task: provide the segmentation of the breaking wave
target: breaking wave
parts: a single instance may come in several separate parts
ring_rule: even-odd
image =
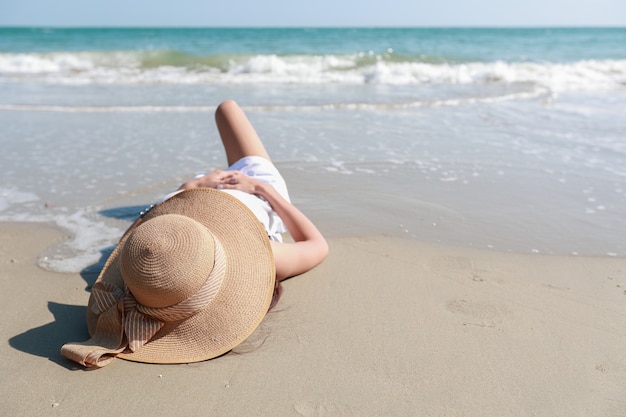
[[[546,62],[449,62],[427,57],[403,57],[391,52],[379,55],[365,53],[341,55],[263,55],[223,54],[198,56],[174,50],[151,51],[14,53],[0,53],[0,82],[38,82],[60,84],[234,84],[257,83],[296,84],[321,84],[436,85],[528,84],[544,87],[556,92],[623,89],[626,85],[626,60],[585,60],[564,63]]]

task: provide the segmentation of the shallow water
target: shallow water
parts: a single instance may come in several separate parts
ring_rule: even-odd
[[[245,108],[289,184],[293,200],[330,236],[381,234],[398,235],[420,240],[504,251],[625,256],[626,210],[626,61],[605,45],[602,59],[575,59],[573,46],[562,46],[560,59],[543,62],[535,49],[533,60],[491,61],[488,53],[477,60],[426,59],[384,57],[365,62],[353,57],[349,68],[311,65],[321,58],[314,54],[297,56],[246,55],[243,72],[234,67],[217,72],[189,64],[140,66],[117,62],[113,68],[100,65],[101,56],[64,51],[0,53],[0,135],[2,176],[0,182],[0,220],[49,221],[66,228],[73,238],[45,254],[40,263],[50,269],[76,271],[98,262],[140,210],[196,172],[224,166],[224,156],[213,121],[213,112],[219,101],[233,97]],[[453,48],[440,39],[439,48]]]

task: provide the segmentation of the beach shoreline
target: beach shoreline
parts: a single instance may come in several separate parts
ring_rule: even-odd
[[[293,201],[333,237],[373,235],[388,235],[435,243],[515,253],[569,254],[626,257],[624,241],[626,196],[623,171],[624,157],[620,111],[626,94],[602,95],[609,105],[587,117],[587,97],[560,95],[558,103],[547,104],[531,100],[449,107],[380,111],[349,110],[309,111],[299,108],[292,111],[256,110],[253,98],[238,99],[266,144],[274,162],[287,181]],[[101,113],[17,111],[0,111],[0,121],[6,128],[2,166],[6,167],[4,184],[0,184],[0,221],[53,221],[77,236],[48,267],[54,270],[76,270],[100,255],[99,250],[111,245],[140,211],[197,173],[225,166],[225,159],[211,113],[189,110],[179,113],[106,111]],[[529,132],[539,119],[544,124]],[[205,98],[206,102],[217,103],[219,99]],[[77,100],[80,89],[71,93]]]
[[[626,412],[626,217],[625,76],[625,28],[448,29],[436,28],[286,30],[234,29],[7,29],[2,29],[0,63],[0,165],[4,171],[0,186],[0,293],[2,345],[0,414],[15,416],[188,415],[367,416],[624,416]],[[284,283],[283,297],[254,334],[234,352],[212,361],[183,365],[147,365],[118,360],[104,369],[89,373],[60,356],[61,344],[86,339],[85,311],[90,289],[114,244],[140,212],[196,173],[225,167],[225,156],[213,116],[216,105],[229,98],[242,106],[289,186],[291,199],[329,240],[330,256],[318,268]]]
[[[315,270],[285,282],[285,291],[276,311],[271,312],[250,339],[232,353],[214,360],[188,365],[149,365],[117,360],[105,369],[86,373],[59,355],[60,344],[85,339],[84,312],[94,274],[48,272],[36,266],[37,257],[49,246],[67,237],[58,228],[41,223],[0,223],[1,277],[5,289],[0,296],[4,319],[1,326],[4,340],[0,407],[6,415],[90,415],[142,413],[158,415],[443,415],[621,416],[626,408],[626,363],[623,352],[626,342],[626,260],[619,258],[514,254],[421,243],[407,239],[371,235],[354,238],[330,238],[330,257]]]

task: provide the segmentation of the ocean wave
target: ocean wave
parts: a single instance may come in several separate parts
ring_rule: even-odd
[[[333,84],[424,85],[504,84],[525,83],[544,87],[556,92],[619,89],[626,85],[626,60],[586,60],[566,63],[544,62],[441,62],[423,57],[403,57],[389,53],[381,55],[363,54],[335,55],[224,55],[196,56],[173,50],[151,51],[20,53],[0,53],[0,80],[7,81],[71,84],[241,84],[249,83]]]

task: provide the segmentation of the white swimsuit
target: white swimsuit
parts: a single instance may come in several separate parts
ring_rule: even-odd
[[[278,242],[282,242],[282,236],[287,230],[282,220],[271,207],[269,203],[264,199],[252,194],[237,190],[220,190],[234,196],[244,204],[254,213],[266,230],[270,239]],[[290,201],[286,184],[276,167],[268,160],[259,156],[248,156],[239,160],[225,170],[237,170],[251,177],[272,185],[280,195],[288,201]],[[160,202],[164,201],[181,191],[176,191],[165,196]],[[199,178],[207,174],[203,173],[196,176],[195,178]]]

